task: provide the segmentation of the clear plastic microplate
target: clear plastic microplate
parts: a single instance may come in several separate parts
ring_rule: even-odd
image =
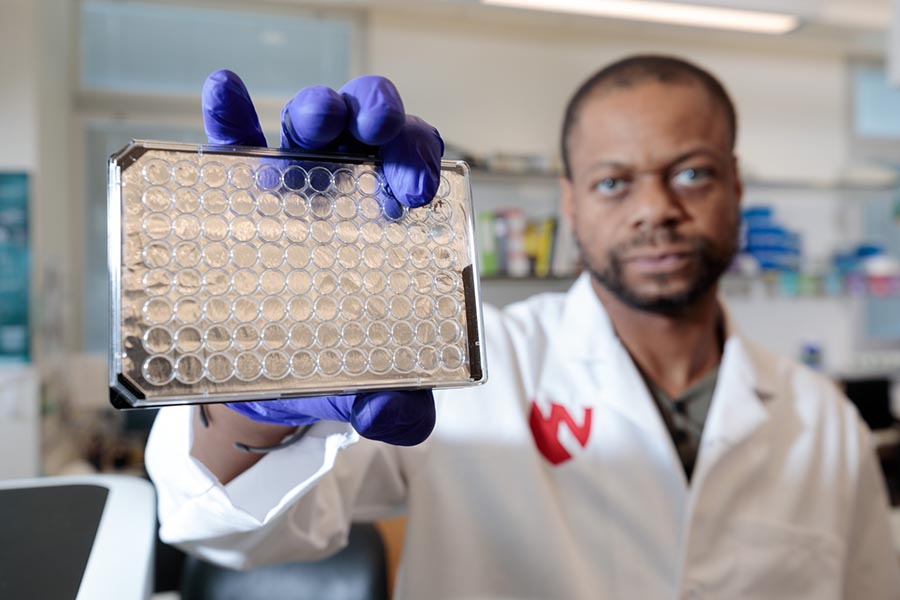
[[[438,195],[427,207],[405,210],[393,219],[383,209],[386,188],[379,165],[374,160],[316,156],[277,150],[135,141],[110,158],[109,166],[109,263],[112,295],[110,376],[111,402],[119,408],[298,397],[391,389],[460,387],[484,382],[486,374],[468,169],[463,162],[443,161]]]

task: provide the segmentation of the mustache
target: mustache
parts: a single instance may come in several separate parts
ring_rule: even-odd
[[[625,251],[639,248],[652,247],[666,245],[686,245],[694,249],[698,249],[704,247],[704,240],[698,237],[692,236],[686,236],[678,232],[674,228],[668,227],[643,228],[632,238],[616,246],[618,251]]]

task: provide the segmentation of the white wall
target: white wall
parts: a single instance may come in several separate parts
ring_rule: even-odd
[[[29,208],[30,228],[34,232],[35,184],[39,171],[38,117],[39,112],[38,71],[39,60],[37,27],[39,22],[37,6],[28,0],[5,0],[0,15],[0,73],[0,172],[9,171],[27,172],[30,177],[31,204]],[[5,399],[0,406],[0,478],[37,476],[39,469],[39,433],[38,416],[39,402],[36,370],[26,365],[4,365],[0,370],[0,388]]]
[[[0,68],[0,157],[0,170],[18,170],[31,171],[37,164],[37,68],[38,60],[36,31],[38,20],[36,5],[28,0],[5,0],[0,13]]]
[[[66,361],[65,353],[72,347],[73,321],[77,314],[75,293],[83,249],[73,245],[73,240],[84,238],[74,228],[83,226],[83,221],[79,216],[81,180],[73,177],[72,156],[84,150],[72,146],[73,76],[72,37],[76,22],[74,16],[77,3],[70,0],[39,0],[37,29],[39,62],[35,74],[38,94],[37,111],[38,167],[34,190],[33,214],[34,266],[34,354],[42,360]]]
[[[70,246],[72,222],[70,218],[76,196],[69,169],[70,145],[71,82],[69,78],[72,2],[65,0],[4,0],[0,13],[0,107],[0,171],[26,171],[30,177],[29,233],[31,241],[32,350],[40,358],[49,343],[65,351],[66,341],[61,313],[72,301],[66,295],[71,287],[70,259],[74,249]]]
[[[497,151],[556,155],[559,129],[566,100],[582,80],[609,61],[636,52],[660,52],[681,55],[713,70],[731,91],[739,110],[740,130],[738,149],[746,174],[776,178],[833,178],[843,168],[847,150],[845,120],[847,113],[844,60],[839,52],[820,49],[785,51],[784,47],[763,36],[755,38],[754,45],[721,43],[721,36],[671,40],[635,36],[629,28],[627,35],[564,26],[551,19],[546,27],[518,20],[508,26],[493,20],[477,20],[467,13],[430,18],[377,9],[370,16],[368,70],[387,75],[398,85],[409,111],[421,115],[439,128],[446,140],[481,154]]]

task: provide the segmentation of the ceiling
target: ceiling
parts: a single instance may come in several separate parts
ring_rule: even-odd
[[[686,2],[705,5],[753,10],[790,13],[799,16],[805,23],[810,24],[886,31],[889,25],[891,16],[891,0],[656,0],[662,2]],[[502,10],[510,10],[480,6],[478,0],[323,0],[308,2],[301,0],[280,0],[284,2],[304,3],[376,8],[383,7],[403,8],[410,11],[421,10],[443,6],[468,7],[474,6],[483,11]]]
[[[882,60],[889,54],[900,53],[900,36],[896,36],[897,51],[889,51],[892,6],[896,0],[654,0],[660,2],[704,5],[793,14],[800,17],[800,27],[787,35],[765,36],[767,48],[773,50],[834,53],[861,58]],[[263,2],[335,8],[362,9],[386,15],[391,12],[403,17],[416,16],[432,19],[452,18],[501,27],[524,27],[536,30],[556,29],[593,34],[611,33],[677,40],[696,39],[699,30],[709,42],[727,45],[758,46],[761,34],[749,34],[594,17],[482,5],[478,0],[256,0]]]
[[[655,0],[659,2],[684,3],[794,14],[800,18],[801,27],[785,36],[767,36],[769,47],[795,51],[834,52],[866,58],[884,59],[888,49],[893,3],[900,0]],[[420,15],[425,18],[451,17],[504,26],[519,26],[545,29],[554,28],[593,33],[614,32],[627,35],[647,35],[676,39],[696,37],[698,29],[647,23],[482,5],[478,0],[264,0],[265,2],[337,8],[364,9],[381,13],[395,12],[404,16]],[[718,43],[742,45],[758,43],[759,34],[744,34],[712,30],[702,30],[705,38]]]
[[[891,8],[891,0],[691,0],[692,3],[741,9],[791,13],[801,17],[804,21],[815,24],[857,27],[886,30],[890,22]]]
[[[793,12],[796,4],[798,9],[796,15],[807,18],[812,22],[828,25],[848,27],[857,27],[883,31],[887,31],[891,21],[891,0],[790,0],[786,2],[774,2],[770,0],[747,0],[739,3],[750,9],[768,10]],[[733,4],[730,2],[716,2],[716,4]]]

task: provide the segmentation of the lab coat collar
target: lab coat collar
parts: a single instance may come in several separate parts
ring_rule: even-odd
[[[769,408],[765,405],[777,398],[776,381],[778,370],[774,357],[745,338],[740,331],[725,303],[720,300],[724,314],[725,345],[712,404],[705,428],[704,443],[708,439],[714,444],[732,446],[748,436],[768,419]],[[606,395],[606,401],[613,403],[644,426],[658,431],[662,421],[647,414],[658,412],[647,397],[648,402],[635,402],[635,390],[631,387],[640,381],[636,366],[621,363],[633,362],[618,338],[608,315],[593,289],[589,273],[583,273],[569,291],[564,304],[558,350],[574,361],[608,361],[615,357],[612,376],[617,379],[627,379],[615,394]],[[622,393],[630,388],[630,394]]]
[[[591,285],[590,275],[584,271],[569,290],[564,305],[562,318],[561,337],[562,344],[560,349],[573,359],[601,359],[608,355],[611,344],[617,339],[609,317]]]
[[[741,334],[729,310],[722,304],[725,315],[726,340],[713,399],[704,429],[703,445],[734,446],[748,437],[768,420],[772,404],[785,394],[778,394],[777,384],[779,369],[777,358],[756,345]],[[715,451],[706,451],[708,456]]]
[[[592,287],[589,273],[585,272],[580,275],[567,294],[563,309],[561,333],[561,351],[576,359],[601,359],[608,356],[612,345],[620,343],[607,313]],[[759,398],[764,401],[773,395],[775,387],[773,377],[775,373],[772,357],[744,337],[725,302],[720,298],[724,316],[725,345],[722,363],[731,362],[730,355],[738,365],[738,381],[751,387]]]

